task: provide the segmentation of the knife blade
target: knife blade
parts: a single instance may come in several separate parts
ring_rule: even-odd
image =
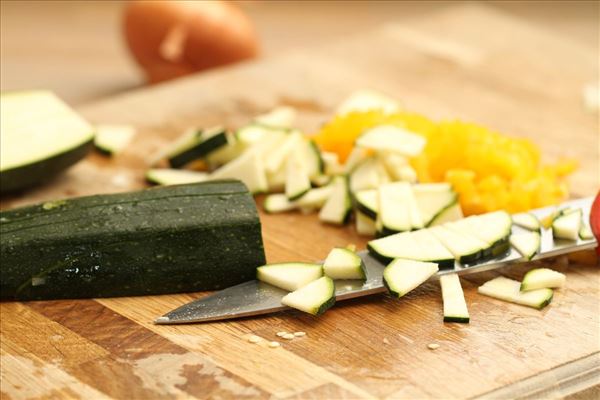
[[[154,324],[177,324],[206,322],[261,315],[285,310],[290,308],[281,304],[281,300],[288,292],[263,282],[252,280],[217,292],[193,301],[175,309],[155,320]],[[366,266],[366,280],[335,280],[336,301],[344,300],[383,292],[386,290],[383,284],[382,277],[385,266],[366,251],[360,251],[359,254]],[[567,240],[557,240],[553,238],[551,229],[542,229],[540,251],[532,260],[541,259],[596,247],[596,239],[571,241]],[[454,269],[441,270],[431,279],[436,279],[445,274],[456,273],[460,275],[486,271],[525,261],[523,257],[511,247],[506,253],[494,258],[470,265],[463,265],[456,261]],[[584,220],[588,220],[593,199],[589,197],[563,203],[559,208],[570,207],[582,208]],[[529,211],[540,220],[557,208],[556,205]],[[515,233],[523,229],[514,225],[511,232]]]

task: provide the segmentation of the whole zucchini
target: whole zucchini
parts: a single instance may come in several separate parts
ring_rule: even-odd
[[[161,294],[219,289],[255,278],[256,267],[265,264],[260,222],[252,196],[240,181],[212,181],[200,183],[153,188],[135,192],[92,196],[56,201],[0,212],[0,298],[21,300],[125,296]]]

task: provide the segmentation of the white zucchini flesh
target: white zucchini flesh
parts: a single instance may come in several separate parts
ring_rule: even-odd
[[[135,127],[128,125],[114,125],[103,124],[95,126],[96,130],[96,135],[94,139],[94,143],[97,148],[111,155],[115,155],[121,152],[129,145],[136,133]]]
[[[307,207],[321,209],[331,195],[334,188],[332,184],[331,184],[317,188],[311,189],[296,201],[299,207]]]
[[[458,221],[464,217],[461,208],[460,203],[457,202],[453,205],[452,205],[439,213],[429,224],[428,226],[432,227],[444,224],[448,222]]]
[[[324,276],[310,283],[283,297],[281,301],[282,304],[299,310],[314,315],[320,315],[335,304],[335,284],[331,278]]]
[[[444,322],[454,322],[469,323],[470,317],[458,274],[448,274],[440,276],[440,283],[442,291],[443,304]]]
[[[351,210],[351,201],[346,178],[342,176],[336,176],[334,179],[332,192],[324,205],[321,209],[319,215],[319,219],[324,222],[341,225],[345,223]]]
[[[531,231],[541,231],[541,225],[539,219],[534,215],[530,213],[522,213],[520,214],[516,214],[512,215],[512,220],[514,224],[521,227]]]
[[[404,168],[408,166],[410,167],[409,162],[407,158],[399,154],[393,152],[387,151],[378,151],[378,157],[382,162],[385,167],[388,174],[393,181],[403,181],[405,176]]]
[[[297,200],[305,194],[311,189],[311,184],[304,160],[300,159],[297,153],[293,153],[286,163],[286,170],[285,193],[288,199],[291,201]]]
[[[281,144],[274,148],[267,154],[264,162],[266,173],[273,173],[281,169],[285,169],[286,161],[290,156],[299,146],[303,144],[303,134],[297,131],[289,133],[285,139]]]
[[[333,248],[330,252],[324,262],[323,266],[324,274],[334,280],[347,279],[364,279],[366,278],[364,261],[353,251],[346,248]]]
[[[383,150],[392,151],[407,157],[411,157],[419,155],[422,151],[426,143],[426,139],[420,135],[399,127],[391,125],[380,125],[368,130],[356,139],[356,146],[377,150]]]
[[[297,203],[290,201],[286,195],[281,193],[276,193],[274,194],[270,194],[266,196],[263,205],[264,210],[268,213],[276,213],[290,211],[298,208]]]
[[[539,252],[541,244],[541,237],[539,232],[534,232],[532,231],[530,232],[515,233],[510,236],[510,243],[526,260],[530,260]]]
[[[399,110],[399,105],[397,101],[390,97],[381,93],[371,90],[363,89],[353,93],[340,104],[337,109],[337,114],[344,115],[353,112],[363,112],[373,110],[381,110],[387,113],[392,113]]]
[[[540,310],[551,302],[553,295],[553,290],[548,288],[538,289],[524,292],[520,291],[521,283],[515,280],[499,276],[485,283],[478,288],[478,293],[501,300],[535,308]]]
[[[481,257],[483,250],[488,247],[487,243],[483,243],[479,239],[457,231],[448,228],[444,226],[438,226],[429,229],[440,241],[454,256],[460,263],[470,263],[477,260]]]
[[[356,210],[355,214],[356,224],[356,230],[359,235],[364,236],[372,237],[376,235],[376,230],[375,221],[371,218],[363,213],[359,210]]]
[[[349,174],[361,163],[367,159],[371,157],[370,154],[371,152],[367,149],[354,146],[346,160],[343,167],[344,169],[344,173]]]
[[[525,275],[521,283],[520,290],[524,292],[546,288],[558,288],[563,287],[566,281],[566,276],[559,272],[546,268],[538,268],[528,271]]]
[[[420,257],[415,259],[422,261],[433,262],[437,263],[440,269],[454,268],[454,256],[437,238],[429,229],[422,229],[410,233],[418,248],[422,252]]]
[[[379,208],[378,213],[384,228],[395,232],[409,231],[414,228],[418,229],[423,227],[423,222],[415,200],[413,192],[410,184],[406,182],[395,182],[379,186],[378,197]]]
[[[323,269],[320,264],[308,263],[300,263],[291,262],[287,263],[269,264],[257,268],[257,279],[264,282],[288,291],[294,291],[323,276]]]
[[[23,92],[4,92],[1,97],[0,118],[0,171],[5,171],[38,162],[69,151],[91,141],[94,137],[94,128],[54,94],[48,91],[25,91]]]
[[[321,153],[321,157],[323,161],[324,165],[324,173],[327,175],[336,175],[344,173],[344,169],[339,161],[339,157],[337,153],[322,151]]]
[[[258,152],[250,150],[244,153],[239,157],[222,166],[210,174],[211,179],[222,179],[229,178],[241,180],[247,187],[251,193],[257,193],[266,192],[268,188],[267,178],[265,172],[262,160]]]
[[[206,181],[210,179],[210,174],[203,172],[186,170],[163,168],[158,168],[154,169],[149,169],[146,173],[146,180],[152,183],[163,185],[171,185],[193,183]]]
[[[594,235],[589,225],[582,221],[581,226],[579,233],[579,238],[583,240],[589,240],[594,239]]]
[[[451,185],[447,183],[430,183],[428,184],[417,184],[412,186],[416,202],[420,212],[424,225],[428,226],[441,212],[457,202],[457,195],[452,189]]]
[[[358,207],[363,213],[372,217],[372,218],[376,216],[379,208],[378,191],[377,189],[369,189],[363,190],[354,193],[355,199]]]
[[[275,108],[267,113],[260,115],[254,118],[254,122],[257,124],[269,127],[289,129],[292,128],[296,121],[297,113],[295,109],[291,107],[285,106]]]
[[[405,295],[429,279],[433,275],[438,272],[438,265],[434,263],[430,263],[403,259],[395,259],[384,269],[383,276],[384,284],[392,295],[399,298]]]
[[[579,234],[581,227],[582,213],[580,209],[578,209],[569,212],[558,217],[553,221],[552,226],[553,237],[557,239],[578,240]]]
[[[349,174],[350,189],[352,193],[355,193],[362,190],[372,189],[376,189],[383,183],[380,174],[381,171],[377,161],[373,156],[359,163],[353,171]]]
[[[266,212],[271,213],[285,212],[290,210],[303,209],[309,210],[320,209],[325,203],[331,194],[334,187],[330,185],[319,188],[312,189],[310,190],[296,201],[290,201],[284,193],[276,193],[266,196],[263,206]]]
[[[329,179],[329,177],[323,177],[324,167],[324,162],[321,155],[321,152],[317,144],[313,141],[304,137],[300,147],[299,152],[303,159],[307,168],[308,175],[315,184],[318,184],[321,180],[326,178]]]
[[[512,220],[509,214],[503,211],[498,211],[476,216],[471,216],[458,221],[446,223],[444,226],[476,238],[482,242],[488,244],[490,248],[501,242],[505,242],[511,233],[512,224]]]

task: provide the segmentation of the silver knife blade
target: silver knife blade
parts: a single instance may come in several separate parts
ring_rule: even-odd
[[[186,304],[153,321],[157,324],[172,324],[195,323],[222,320],[267,314],[289,309],[290,308],[281,304],[281,300],[288,292],[257,280],[253,280],[217,292]],[[336,289],[336,301],[344,300],[384,292],[385,288],[382,281],[382,276],[385,265],[373,257],[366,250],[358,253],[365,263],[367,277],[365,281],[355,280],[341,280],[335,281]],[[541,243],[540,252],[533,260],[540,259],[577,251],[594,248],[597,244],[595,239],[571,241],[567,240],[554,240],[551,229],[543,229],[541,233]],[[468,274],[500,268],[505,266],[524,261],[523,257],[515,250],[511,248],[506,253],[497,257],[470,265],[462,265],[456,261],[454,269],[441,270],[432,279],[438,278],[442,275],[451,273]],[[582,208],[584,221],[588,220],[592,201],[592,197],[570,201],[563,203],[559,208],[570,207]],[[530,211],[540,219],[545,217],[557,207],[551,206]],[[521,230],[519,226],[513,226],[513,234]]]

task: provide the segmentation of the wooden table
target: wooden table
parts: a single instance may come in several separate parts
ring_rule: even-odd
[[[595,261],[588,262],[581,255],[569,263],[565,258],[552,262],[552,267],[567,273],[568,285],[543,312],[478,296],[475,288],[496,273],[469,276],[463,284],[472,319],[469,325],[442,323],[440,288],[429,282],[400,301],[381,295],[343,302],[318,319],[294,311],[240,321],[181,326],[153,326],[153,318],[204,294],[1,304],[1,350],[2,398],[76,397],[137,399],[183,397],[210,398],[419,398],[564,396],[598,383],[600,373],[600,272]],[[577,44],[476,5],[464,5],[398,25],[388,25],[370,33],[310,51],[300,51],[118,96],[80,109],[91,122],[132,123],[140,129],[131,149],[111,160],[94,154],[49,184],[19,197],[2,198],[3,208],[52,198],[144,187],[143,174],[148,156],[187,126],[223,123],[235,128],[251,117],[278,104],[289,104],[300,110],[302,127],[310,132],[329,117],[335,104],[353,90],[367,86],[402,98],[405,107],[438,118],[458,118],[476,121],[499,130],[535,140],[551,160],[559,155],[576,156],[582,165],[571,181],[574,195],[592,195],[598,187],[598,116],[586,114],[580,103],[581,86],[597,77],[598,59]],[[268,261],[322,259],[332,246],[354,243],[363,248],[366,239],[357,237],[352,226],[341,228],[320,225],[314,215],[261,215]],[[308,336],[285,343],[275,350],[246,340],[251,333],[272,341],[278,331],[306,331]],[[528,266],[516,266],[501,273],[519,279]],[[433,351],[426,347],[432,342],[441,346]]]

